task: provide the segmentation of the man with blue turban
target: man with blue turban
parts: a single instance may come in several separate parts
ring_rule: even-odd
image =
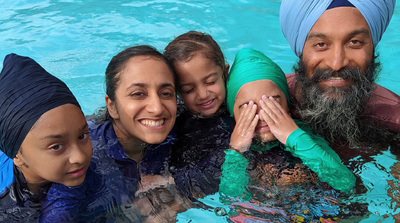
[[[288,81],[291,89],[292,113],[311,126],[318,133],[331,142],[341,156],[354,155],[346,148],[341,155],[339,149],[357,146],[384,145],[391,144],[393,149],[395,145],[399,146],[400,118],[400,96],[374,83],[380,68],[380,63],[376,61],[375,49],[390,21],[394,11],[396,0],[283,0],[281,5],[280,16],[282,30],[292,49],[300,59],[299,63],[295,66],[295,75],[288,75]]]

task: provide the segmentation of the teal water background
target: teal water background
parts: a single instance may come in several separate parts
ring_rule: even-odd
[[[209,33],[217,40],[224,52],[228,62],[232,62],[237,51],[244,47],[251,47],[264,52],[280,65],[286,73],[293,72],[292,66],[297,62],[297,58],[291,50],[281,31],[279,23],[279,14],[280,0],[223,0],[203,1],[199,0],[183,1],[160,0],[156,1],[74,0],[36,0],[24,1],[20,0],[10,1],[0,0],[0,60],[2,61],[7,54],[14,53],[34,58],[48,71],[66,82],[76,96],[86,114],[91,114],[99,107],[104,105],[104,72],[108,63],[115,54],[127,47],[140,44],[152,45],[161,51],[175,37],[190,30],[197,30]],[[397,2],[394,17],[377,48],[383,67],[377,82],[400,95],[400,3]],[[391,201],[386,192],[388,185],[383,179],[387,178],[386,166],[394,162],[390,155],[383,154],[373,159],[372,166],[360,166],[360,175],[365,174],[365,182],[375,186],[368,197],[359,199],[371,200],[371,212],[381,215],[394,213],[389,212]],[[225,218],[217,217],[212,210],[193,209],[179,215],[179,222],[226,222]],[[221,206],[217,194],[205,198],[203,202],[213,207]],[[376,214],[363,222],[380,222]],[[394,222],[393,218],[384,222]]]
[[[73,0],[36,0],[24,1],[20,0],[10,1],[0,0],[0,60],[2,61],[7,54],[14,53],[34,58],[47,70],[67,83],[80,102],[86,114],[90,114],[98,107],[104,105],[104,71],[112,56],[127,47],[139,44],[147,44],[152,45],[161,51],[174,37],[190,30],[197,30],[209,33],[217,40],[224,52],[228,62],[232,62],[237,51],[244,47],[251,47],[264,52],[280,65],[286,73],[293,72],[292,66],[297,62],[297,58],[291,50],[281,31],[279,21],[279,13],[280,1],[276,0],[221,0],[205,1],[201,0],[187,1],[179,1],[163,0],[153,1]],[[400,95],[400,5],[397,1],[395,13],[386,33],[378,46],[378,50],[383,67],[378,83]]]

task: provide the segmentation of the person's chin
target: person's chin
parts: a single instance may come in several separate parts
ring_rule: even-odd
[[[69,187],[76,187],[82,184],[83,183],[84,183],[86,176],[86,172],[84,176],[83,175],[80,179],[74,180],[63,184]]]
[[[259,142],[262,143],[267,143],[275,140],[276,139],[274,135],[271,134],[273,133],[267,133],[263,134],[260,134],[256,135],[255,139]]]
[[[163,142],[166,138],[168,134],[158,134],[157,136],[149,137],[148,137],[145,139],[143,141],[149,144],[159,144]]]

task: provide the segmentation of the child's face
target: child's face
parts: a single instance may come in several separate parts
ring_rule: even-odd
[[[252,101],[257,105],[257,115],[261,109],[259,102],[264,94],[268,97],[270,96],[274,97],[277,102],[282,106],[285,111],[289,111],[287,100],[285,95],[281,89],[273,82],[270,80],[258,80],[246,84],[241,87],[237,95],[234,106],[234,116],[237,123],[244,105]],[[256,138],[262,142],[267,142],[276,139],[274,135],[271,133],[270,129],[265,121],[261,117],[257,125],[255,130]]]
[[[225,86],[224,73],[221,67],[217,66],[214,61],[206,57],[202,54],[198,53],[193,56],[188,62],[178,62],[174,64],[179,78],[179,91],[187,108],[194,114],[201,114],[205,116],[210,116],[216,113],[225,99],[226,95],[226,90]]]
[[[164,141],[172,129],[176,120],[177,106],[174,77],[173,73],[165,62],[158,58],[151,56],[137,56],[130,59],[127,63],[125,68],[122,72],[120,77],[119,84],[115,92],[116,98],[115,103],[106,98],[109,112],[118,128],[116,130],[117,136],[140,140],[142,142],[153,144],[157,144]]]
[[[23,141],[21,148],[14,160],[15,164],[20,168],[28,182],[35,183],[46,181],[60,183],[69,186],[75,186],[80,185],[84,181],[88,167],[89,167],[93,150],[91,142],[87,123],[81,109],[74,105],[70,104],[66,104],[48,111],[41,116]]]

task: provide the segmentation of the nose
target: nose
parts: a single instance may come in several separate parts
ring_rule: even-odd
[[[72,145],[71,147],[71,151],[69,159],[71,164],[81,164],[85,163],[88,158],[88,154],[86,154],[84,150],[88,148],[81,147],[78,145]]]
[[[151,112],[152,113],[158,115],[156,114],[161,114],[163,110],[163,106],[161,100],[158,95],[155,95],[151,97],[151,98],[148,102],[148,103],[146,107],[147,111]]]
[[[341,45],[337,45],[333,47],[331,52],[328,56],[326,60],[327,60],[327,66],[333,70],[336,71],[338,71],[349,64],[349,60],[346,54],[346,49]]]
[[[202,86],[198,87],[198,97],[201,99],[207,98],[209,93],[206,87]]]

